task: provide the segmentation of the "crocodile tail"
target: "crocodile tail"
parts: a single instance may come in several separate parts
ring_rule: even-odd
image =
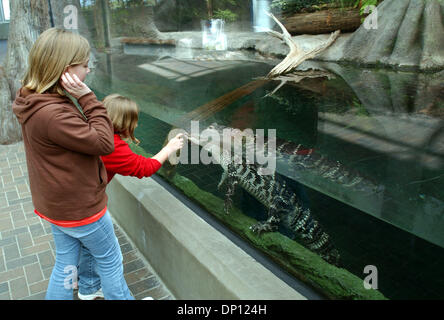
[[[319,228],[321,230],[317,233],[321,235],[314,238],[312,242],[307,245],[309,249],[318,254],[326,261],[336,266],[340,267],[340,256],[338,251],[333,244],[330,239],[329,235]],[[312,239],[308,240],[309,241]]]
[[[328,254],[322,256],[322,258],[331,264],[337,266],[337,267],[341,267],[342,265],[340,255],[338,250],[334,248],[331,250],[330,250]]]
[[[331,243],[329,235],[324,231],[318,221],[315,220],[311,214],[310,209],[303,210],[299,205],[290,216],[289,226],[296,234],[300,235],[305,246],[310,250],[320,255],[326,261],[334,265],[339,266],[339,260],[340,258],[339,253],[332,243]],[[299,211],[299,214],[295,213]]]

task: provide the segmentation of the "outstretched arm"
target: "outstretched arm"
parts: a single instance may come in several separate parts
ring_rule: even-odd
[[[179,134],[174,137],[174,138],[170,140],[166,146],[154,156],[151,158],[159,161],[162,165],[170,155],[183,147],[183,134]]]
[[[119,174],[125,176],[134,176],[139,178],[148,177],[158,171],[165,160],[166,160],[170,153],[175,152],[183,146],[183,140],[178,136],[177,136],[169,142],[156,156],[149,158],[137,154],[132,151],[126,142],[120,139],[115,139],[115,151],[111,154],[106,156],[102,156],[102,160],[104,163],[108,173]]]

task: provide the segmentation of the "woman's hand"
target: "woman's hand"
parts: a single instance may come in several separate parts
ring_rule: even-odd
[[[166,146],[167,149],[168,147],[169,153],[173,153],[182,148],[184,143],[183,134],[181,133],[179,134],[177,134],[174,138],[170,140]]]
[[[78,99],[87,94],[92,90],[78,78],[77,75],[73,74],[72,76],[67,72],[61,76],[61,83],[65,90],[75,98]]]

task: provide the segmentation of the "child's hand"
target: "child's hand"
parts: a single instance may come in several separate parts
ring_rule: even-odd
[[[181,133],[177,135],[174,138],[169,141],[166,147],[169,149],[170,153],[176,152],[178,150],[182,148],[184,143],[183,134]]]
[[[91,92],[91,89],[78,78],[75,74],[71,77],[69,73],[67,72],[62,75],[61,79],[61,83],[65,90],[75,98],[78,99],[83,96]]]
[[[179,134],[174,137],[174,138],[170,140],[166,146],[158,153],[154,156],[153,155],[152,159],[156,159],[158,161],[162,164],[168,159],[168,157],[176,152],[183,147],[184,142],[183,135],[184,134]]]

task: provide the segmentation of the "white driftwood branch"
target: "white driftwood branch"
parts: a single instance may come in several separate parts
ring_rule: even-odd
[[[288,72],[295,68],[299,65],[305,60],[310,59],[314,57],[326,49],[336,40],[340,33],[340,30],[333,32],[327,41],[321,45],[307,52],[300,48],[298,44],[293,40],[290,34],[285,27],[272,13],[266,12],[280,27],[283,33],[281,34],[275,31],[269,30],[268,33],[284,41],[289,46],[290,50],[289,54],[285,58],[285,59],[271,70],[267,76],[267,78],[272,78]]]
[[[277,92],[280,88],[286,84],[288,80],[286,79],[281,79],[281,83],[271,92],[267,94],[262,98],[265,98],[271,96]]]
[[[283,75],[279,75],[272,80],[278,80],[282,82],[270,93],[264,96],[264,98],[271,96],[277,92],[280,88],[288,82],[298,83],[303,80],[309,78],[320,78],[324,77],[330,80],[336,78],[333,74],[327,71],[319,70],[311,70],[304,71],[296,71]]]

